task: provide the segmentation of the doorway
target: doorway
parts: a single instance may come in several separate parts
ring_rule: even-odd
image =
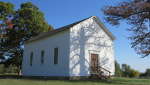
[[[97,73],[98,72],[99,60],[98,56],[100,55],[97,54],[91,54],[91,72],[93,73]]]

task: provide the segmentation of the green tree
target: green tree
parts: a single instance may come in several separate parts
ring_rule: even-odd
[[[123,76],[126,77],[139,77],[140,74],[141,73],[136,70],[132,69],[129,65],[125,64],[122,64],[122,68]]]
[[[129,77],[136,77],[136,78],[140,76],[140,72],[137,71],[133,69],[130,69],[130,73]]]
[[[143,77],[149,77],[150,79],[150,69],[146,69],[146,71],[139,76]]]
[[[122,68],[123,76],[126,77],[130,77],[130,70],[131,70],[130,66],[126,64],[122,64]]]
[[[146,69],[145,75],[148,77],[150,77],[150,69]]]
[[[120,67],[120,65],[116,60],[115,62],[115,76],[120,77],[122,76],[122,71]]]
[[[30,2],[25,3],[21,4],[20,8],[17,10],[15,10],[13,4],[4,2],[0,2],[0,18],[2,23],[1,24],[1,29],[3,28],[5,29],[7,38],[0,43],[0,58],[3,59],[5,66],[14,65],[18,67],[20,70],[21,66],[21,63],[23,55],[23,48],[24,42],[37,35],[42,32],[46,32],[52,30],[52,27],[48,25],[44,18],[44,14],[34,5]],[[5,34],[0,34],[3,35]],[[7,60],[6,58],[7,55]],[[2,38],[4,38],[3,36]]]
[[[119,4],[115,6],[108,6],[103,9],[104,13],[106,16],[106,20],[112,24],[115,25],[117,25],[121,23],[119,22],[126,21],[128,25],[129,23],[131,26],[132,27],[127,29],[132,32],[132,34],[129,39],[133,42],[131,42],[131,47],[135,49],[135,51],[143,57],[145,57],[149,55],[150,53],[150,42],[149,44],[150,40],[150,0],[130,0],[128,1],[129,0],[122,2]]]
[[[14,5],[10,3],[6,3],[1,1],[0,4],[0,20],[6,20],[10,13],[11,15],[14,11],[13,8],[14,10]]]

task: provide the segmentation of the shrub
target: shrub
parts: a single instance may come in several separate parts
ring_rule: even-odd
[[[130,71],[130,75],[128,76],[133,77],[139,77],[140,76],[140,72],[139,72],[135,70],[131,69]]]

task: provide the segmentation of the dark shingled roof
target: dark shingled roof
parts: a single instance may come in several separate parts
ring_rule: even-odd
[[[76,22],[65,26],[59,28],[48,32],[44,32],[35,37],[34,37],[29,40],[25,42],[26,44],[34,41],[42,39],[47,37],[58,33],[66,30],[69,29],[74,26],[80,23],[81,23],[81,22],[93,17],[95,20],[96,18],[96,22],[98,20],[96,16],[92,16],[92,17],[87,18]],[[101,27],[102,25],[102,29],[112,38],[113,41],[115,38],[112,34],[112,33],[108,31],[102,23],[99,22],[101,21],[98,22]]]

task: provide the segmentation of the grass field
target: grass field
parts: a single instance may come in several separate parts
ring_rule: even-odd
[[[137,79],[121,78],[115,78],[107,81],[95,80],[71,80],[73,81],[65,80],[36,80],[20,79],[0,79],[0,85],[150,85],[150,79]]]

